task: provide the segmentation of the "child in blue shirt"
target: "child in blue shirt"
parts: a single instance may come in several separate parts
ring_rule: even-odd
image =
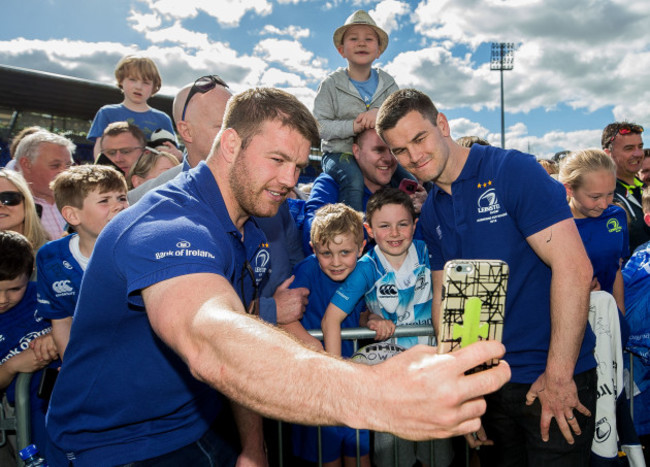
[[[338,203],[323,206],[316,212],[311,231],[311,244],[314,254],[306,258],[295,266],[294,271],[295,279],[290,287],[306,287],[310,291],[308,304],[301,320],[281,326],[312,348],[322,350],[322,344],[308,333],[307,329],[319,329],[323,314],[333,295],[340,285],[356,267],[357,259],[361,254],[365,243],[363,232],[363,219],[361,214],[344,204]],[[353,462],[356,455],[356,430],[346,427],[329,427],[321,427],[322,445],[322,462],[327,463],[340,461],[342,457],[347,458],[345,464]],[[318,461],[318,441],[317,428],[299,425],[293,425],[292,436],[294,455],[300,458],[314,463]],[[358,327],[363,309],[363,301],[359,300],[340,325],[345,328]],[[361,466],[369,467],[369,434],[367,430],[359,430],[360,444]],[[342,357],[351,357],[354,351],[352,340],[343,343]]]
[[[417,325],[432,325],[432,278],[427,247],[423,241],[413,239],[415,228],[415,209],[409,195],[398,189],[386,187],[377,191],[369,198],[366,208],[366,227],[369,236],[375,240],[376,246],[359,260],[357,266],[338,289],[326,311],[322,323],[326,351],[337,354],[341,345],[340,330],[341,324],[357,301],[365,297],[365,303],[370,312],[367,327],[377,331],[377,340],[384,340],[393,335],[396,326]],[[418,460],[428,466],[449,466],[453,456],[450,440],[434,440],[434,460],[430,459],[431,446],[429,442],[410,442],[386,433],[375,433],[374,460],[378,467],[394,466],[394,445],[398,450],[399,465],[412,465]],[[428,343],[428,336],[414,337],[401,337],[394,342],[406,348]]]
[[[152,133],[158,129],[163,129],[174,135],[174,129],[170,117],[165,113],[149,106],[146,102],[161,89],[162,82],[159,72],[154,62],[150,58],[134,55],[127,55],[118,62],[115,71],[115,76],[118,86],[124,94],[124,101],[120,104],[106,105],[100,108],[93,121],[87,137],[90,141],[95,141],[94,154],[95,159],[101,151],[100,140],[105,129],[111,122],[125,121],[139,127],[149,140]]]
[[[46,448],[45,415],[47,408],[47,401],[37,396],[41,375],[41,370],[52,363],[58,361],[58,353],[53,339],[50,333],[51,329],[49,323],[36,314],[36,283],[28,281],[34,268],[34,255],[30,242],[22,235],[16,232],[5,230],[0,232],[0,389],[6,389],[8,402],[13,404],[15,397],[15,383],[17,374],[35,372],[31,379],[30,394],[31,424],[31,441],[44,452]]]
[[[58,175],[51,184],[57,206],[68,224],[75,230],[74,234],[49,242],[38,251],[36,259],[38,271],[38,315],[52,321],[52,333],[61,357],[63,357],[69,338],[71,324],[77,301],[82,278],[99,234],[106,224],[118,213],[128,207],[126,182],[122,174],[112,167],[100,165],[85,165],[72,167]]]
[[[619,206],[612,204],[616,185],[616,167],[612,159],[603,150],[589,149],[572,153],[561,161],[559,179],[564,185],[567,191],[568,201],[582,240],[594,270],[594,287],[598,290],[603,290],[613,295],[620,310],[625,313],[624,296],[624,284],[621,268],[622,259],[629,257],[629,242],[626,211]]]
[[[340,201],[363,213],[363,203],[364,179],[352,152],[353,137],[367,129],[374,128],[377,112],[384,100],[398,88],[393,78],[387,73],[379,69],[372,68],[372,64],[385,50],[388,44],[388,36],[364,10],[358,10],[346,19],[345,24],[337,29],[333,36],[333,42],[338,51],[348,62],[347,68],[340,68],[328,76],[320,85],[315,98],[313,113],[321,128],[322,167],[327,174],[333,177],[340,187]],[[402,178],[414,179],[400,165],[393,176],[393,181],[398,184]]]

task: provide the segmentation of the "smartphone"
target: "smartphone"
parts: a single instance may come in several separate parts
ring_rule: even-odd
[[[438,324],[438,353],[445,353],[454,351],[481,340],[496,340],[501,341],[502,337],[509,267],[503,260],[451,260],[446,263],[443,270],[443,287],[440,320]],[[474,372],[483,370],[498,364],[497,358],[469,371]]]
[[[410,195],[416,192],[418,185],[419,184],[415,181],[410,179],[404,178],[400,183],[398,189]]]
[[[37,393],[38,397],[49,401],[55,383],[59,372],[57,368],[46,367],[43,371],[41,377]]]

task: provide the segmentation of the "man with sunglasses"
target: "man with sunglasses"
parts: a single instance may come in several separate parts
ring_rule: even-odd
[[[630,249],[630,254],[639,246],[650,239],[650,229],[645,223],[643,218],[642,197],[643,182],[636,177],[642,166],[644,154],[642,135],[644,130],[642,126],[629,122],[615,122],[606,126],[602,134],[601,142],[603,150],[611,156],[616,166],[617,181],[614,199],[624,206],[629,215],[631,220],[628,226]]]
[[[224,112],[227,101],[232,95],[226,83],[217,75],[206,75],[183,87],[177,94],[174,100],[172,112],[177,131],[185,145],[185,151],[183,163],[166,171],[158,177],[143,184],[128,192],[128,200],[131,205],[138,201],[145,193],[169,181],[181,173],[197,166],[209,153],[213,142],[222,125]]]
[[[438,357],[433,347],[418,346],[377,366],[357,365],[305,348],[294,339],[246,312],[254,294],[248,264],[256,282],[264,267],[265,238],[250,216],[272,217],[297,181],[301,168],[307,165],[311,143],[319,138],[317,123],[307,108],[287,92],[265,88],[242,92],[228,101],[223,128],[207,160],[155,191],[113,219],[100,235],[84,278],[64,365],[58,377],[48,412],[48,434],[75,467],[102,465],[156,465],[229,466],[235,463],[209,428],[220,410],[217,390],[251,412],[304,424],[338,424],[391,432],[410,439],[446,437],[478,428],[478,418],[484,409],[483,394],[496,390],[510,377],[507,363],[481,373],[465,376],[467,370],[504,352],[502,344],[486,341],[463,349],[451,357]],[[267,465],[260,436],[248,436],[242,447],[238,465]],[[259,426],[251,416],[249,426],[239,426],[241,433],[257,433]]]

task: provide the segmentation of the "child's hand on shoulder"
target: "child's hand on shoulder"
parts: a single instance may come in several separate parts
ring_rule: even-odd
[[[384,319],[371,312],[368,318],[367,327],[372,330],[376,332],[375,341],[381,341],[385,340],[389,338],[394,334],[395,330],[395,325],[391,320]]]

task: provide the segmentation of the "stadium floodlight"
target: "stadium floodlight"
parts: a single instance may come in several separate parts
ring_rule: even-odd
[[[500,71],[501,93],[501,145],[505,150],[504,107],[504,95],[503,72],[505,70],[512,70],[514,65],[514,43],[491,43],[491,58],[490,69]]]

